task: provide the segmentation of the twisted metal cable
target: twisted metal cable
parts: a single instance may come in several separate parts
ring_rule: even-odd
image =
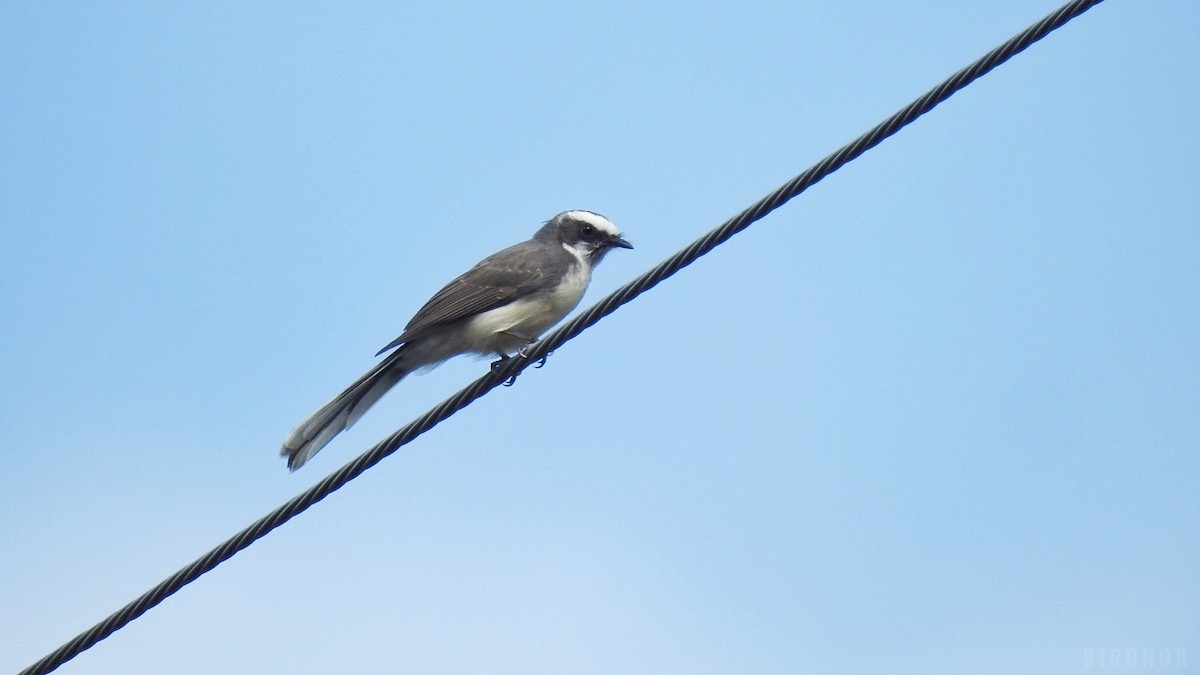
[[[610,295],[536,343],[526,356],[509,359],[504,365],[485,375],[317,483],[163,581],[149,591],[24,670],[19,675],[42,675],[50,672],[118,630],[193,581],[324,498],[423,433],[519,373],[606,316],[685,267],[929,111],[961,89],[1103,0],[1073,0],[958,72],[863,135],[828,156],[720,226]]]

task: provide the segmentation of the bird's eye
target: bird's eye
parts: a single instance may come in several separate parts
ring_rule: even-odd
[[[584,237],[589,237],[595,234],[595,229],[591,224],[586,224],[581,227],[580,232]]]

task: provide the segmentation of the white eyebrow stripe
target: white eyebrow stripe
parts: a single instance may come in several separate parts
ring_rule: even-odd
[[[590,211],[580,210],[573,210],[566,212],[565,216],[571,219],[591,224],[599,230],[614,236],[619,236],[619,229],[610,221],[602,215]]]

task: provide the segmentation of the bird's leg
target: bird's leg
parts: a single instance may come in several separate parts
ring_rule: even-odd
[[[523,358],[528,358],[528,349],[538,342],[539,338],[526,336],[512,331],[505,330],[498,333],[526,342],[524,346],[517,350],[517,355]],[[512,357],[502,352],[498,352],[501,358],[490,365],[494,372]],[[549,353],[540,358],[534,367],[539,368],[543,367],[547,360]],[[512,375],[504,384],[504,386],[511,386],[515,383],[516,375]]]
[[[512,358],[505,353],[497,351],[500,358],[489,365],[492,372],[497,372]],[[503,384],[503,386],[512,386],[515,382],[517,375],[513,373]]]
[[[528,358],[528,349],[538,342],[539,338],[535,337],[531,337],[514,332],[505,330],[499,333],[525,342],[526,344],[517,351],[518,355],[524,358]],[[544,358],[539,361],[540,364],[544,364],[546,358]]]
[[[526,346],[517,352],[524,357],[523,350],[538,341],[538,337],[530,337],[513,331],[503,330],[498,333],[526,343]]]

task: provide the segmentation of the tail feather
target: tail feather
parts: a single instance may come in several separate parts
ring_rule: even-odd
[[[279,454],[287,458],[288,468],[293,471],[297,470],[342,431],[350,427],[389,390],[411,371],[401,362],[405,350],[401,349],[389,355],[346,389],[321,407],[296,427],[286,438]]]

